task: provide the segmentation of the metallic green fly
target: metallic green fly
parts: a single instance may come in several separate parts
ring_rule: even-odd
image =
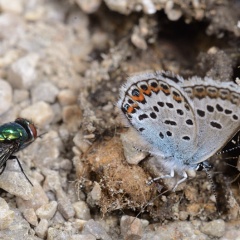
[[[22,118],[17,118],[14,122],[6,123],[0,126],[0,169],[2,169],[0,173],[0,176],[4,171],[6,166],[6,162],[11,159],[16,159],[22,172],[30,184],[33,186],[33,185],[29,179],[24,172],[20,162],[17,157],[13,155],[15,153],[25,148],[31,144],[37,137],[37,130],[33,123],[30,121],[26,119]]]

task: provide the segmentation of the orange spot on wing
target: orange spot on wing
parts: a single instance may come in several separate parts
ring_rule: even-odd
[[[134,111],[134,109],[138,107],[138,105],[136,104],[132,104],[134,105],[129,106],[127,110],[127,113],[130,114]]]

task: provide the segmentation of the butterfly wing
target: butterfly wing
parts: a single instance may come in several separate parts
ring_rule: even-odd
[[[178,83],[184,80],[180,77],[164,72],[159,72],[155,73],[146,73],[135,76],[129,78],[126,84],[122,87],[120,100],[118,102],[118,106],[122,111],[128,121],[140,134],[149,144],[151,150],[150,152],[161,157],[166,160],[172,160],[173,165],[178,165],[178,167],[183,167],[183,161],[191,157],[192,153],[196,151],[197,143],[197,125],[193,108],[192,102],[186,93],[180,87]]]
[[[240,129],[240,88],[238,85],[227,82],[214,81],[208,77],[203,79],[196,77],[194,77],[182,83],[181,84],[184,90],[192,100],[194,105],[194,109],[198,127],[198,145],[197,150],[193,157],[192,162],[197,163],[205,160],[214,154],[227,144],[227,143]]]

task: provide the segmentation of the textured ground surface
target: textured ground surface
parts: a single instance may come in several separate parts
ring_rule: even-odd
[[[70,239],[75,240],[118,239],[236,239],[240,234],[240,221],[239,214],[240,192],[237,180],[232,182],[239,172],[236,167],[237,161],[231,158],[240,154],[236,151],[228,155],[214,156],[212,160],[215,167],[214,181],[217,187],[219,215],[216,209],[210,183],[204,173],[197,173],[196,177],[181,185],[176,193],[168,192],[156,198],[159,189],[163,191],[174,185],[174,181],[165,181],[165,187],[153,184],[147,187],[146,182],[151,176],[148,170],[149,158],[137,165],[127,164],[125,157],[137,162],[147,155],[127,149],[130,142],[138,142],[135,135],[123,125],[115,106],[119,88],[129,74],[136,72],[150,70],[169,70],[186,77],[194,75],[208,76],[222,80],[234,80],[240,76],[240,53],[239,49],[240,31],[240,1],[216,0],[209,1],[197,0],[154,0],[103,0],[48,1],[34,0],[0,0],[0,107],[1,123],[14,121],[16,117],[24,117],[32,120],[38,128],[39,134],[46,133],[27,148],[17,154],[26,173],[33,183],[33,187],[27,182],[15,161],[8,161],[6,170],[0,177],[0,239]],[[133,219],[147,203],[150,203],[138,217]]]

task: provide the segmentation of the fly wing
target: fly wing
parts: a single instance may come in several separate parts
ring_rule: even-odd
[[[1,169],[12,154],[17,151],[19,143],[18,145],[18,143],[14,143],[10,142],[8,143],[4,142],[6,143],[1,142],[0,147],[0,169]]]

